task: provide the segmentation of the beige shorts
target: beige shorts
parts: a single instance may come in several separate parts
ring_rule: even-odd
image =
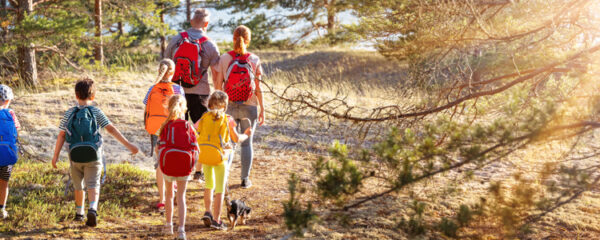
[[[190,179],[191,175],[190,176],[186,176],[178,177],[168,176],[164,174],[163,175],[164,180],[169,182],[184,181],[188,181]]]
[[[80,163],[71,161],[70,164],[70,171],[73,184],[75,190],[83,190],[84,184],[89,189],[94,189],[100,187],[100,183],[103,166],[102,161],[96,161],[84,163]]]

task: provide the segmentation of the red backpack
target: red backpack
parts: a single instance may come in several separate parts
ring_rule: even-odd
[[[168,122],[162,130],[160,134],[159,149],[159,161],[160,168],[164,174],[168,176],[178,177],[189,176],[195,167],[196,161],[198,157],[198,147],[194,127],[188,122],[181,119],[176,119]]]
[[[228,69],[225,76],[225,80],[224,87],[225,91],[228,95],[230,101],[247,101],[251,97],[254,92],[256,87],[255,82],[255,75],[252,64],[248,60],[252,53],[247,53],[243,55],[238,55],[233,50],[227,53],[232,56],[232,60],[229,65]]]
[[[173,59],[175,63],[175,72],[172,81],[186,88],[192,87],[198,84],[204,74],[201,70],[201,59],[200,54],[202,50],[201,44],[209,40],[207,37],[203,37],[197,40],[191,40],[187,32],[183,32],[179,34],[182,36],[183,41],[176,50]]]

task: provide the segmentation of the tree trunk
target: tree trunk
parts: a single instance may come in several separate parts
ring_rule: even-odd
[[[186,21],[188,24],[191,20],[191,0],[186,0]]]
[[[4,28],[3,26],[2,29],[2,37],[4,41],[6,41],[6,37],[8,33],[8,27]],[[5,18],[8,14],[8,10],[6,9],[2,10],[0,10],[0,17],[1,19],[5,19]],[[7,0],[0,0],[0,8],[6,8],[7,6]]]
[[[160,45],[161,55],[160,53],[161,59],[167,57],[163,54],[165,53],[166,45],[166,38],[163,31],[161,31],[160,40]],[[160,14],[160,19],[162,24],[164,25],[165,22],[164,17],[164,11],[161,11]]]
[[[124,33],[124,27],[123,22],[120,21],[116,24],[118,24],[118,28],[119,36],[122,36]]]
[[[17,48],[18,56],[18,62],[19,76],[27,85],[34,86],[38,86],[38,80],[36,63],[35,52],[35,45],[31,43],[20,44]],[[19,0],[19,10],[17,18],[17,23],[20,24],[24,18],[26,14],[30,14],[33,10],[33,0]],[[25,40],[28,37],[23,36]]]
[[[327,29],[329,34],[331,34],[335,33],[336,29],[336,18],[335,20],[336,15],[336,11],[335,6],[336,0],[330,0],[327,5]]]
[[[102,0],[95,0],[95,13],[94,18],[96,31],[95,34],[97,41],[95,48],[95,60],[101,64],[102,65],[104,61],[103,49],[102,28]]]

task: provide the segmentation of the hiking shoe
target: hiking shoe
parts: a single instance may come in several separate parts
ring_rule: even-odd
[[[251,181],[249,180],[251,179],[244,179],[243,181],[242,179],[241,188],[246,189],[250,188],[252,185]]]
[[[196,171],[193,176],[193,180],[198,180],[199,182],[203,182],[205,181],[204,174],[205,173]]]
[[[211,213],[209,212],[205,212],[204,216],[201,219],[203,222],[205,226],[206,227],[210,227],[212,222],[213,222],[213,218]]]
[[[163,228],[163,233],[166,235],[172,235],[173,233],[173,225],[171,224],[166,224],[168,225],[164,225]]]
[[[2,219],[7,219],[9,216],[7,211],[3,208],[1,212],[1,215]]]
[[[217,222],[213,220],[210,226],[212,228],[219,230],[227,230],[227,226],[225,225],[223,221]]]
[[[75,216],[73,220],[79,222],[83,222],[84,220],[84,215],[82,214],[75,214]]]
[[[96,227],[97,225],[97,214],[96,210],[90,209],[89,209],[87,214],[87,218],[86,225],[92,227]]]
[[[178,235],[177,239],[182,240],[186,240],[186,235],[185,231],[178,230],[180,231],[178,231]]]

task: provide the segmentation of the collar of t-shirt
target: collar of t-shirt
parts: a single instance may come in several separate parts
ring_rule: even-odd
[[[200,29],[190,28],[186,30],[186,31],[191,38],[194,39],[198,39],[204,36],[205,36],[205,32],[202,30]]]
[[[80,110],[93,105],[90,104],[88,105],[79,105],[77,102],[76,106],[79,110],[80,108]]]

